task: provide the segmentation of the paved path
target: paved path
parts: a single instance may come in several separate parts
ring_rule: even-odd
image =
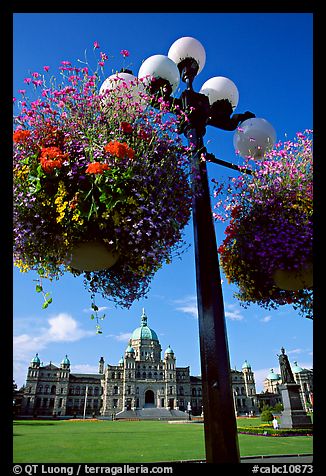
[[[241,458],[241,463],[249,463],[251,464],[256,463],[264,465],[264,464],[277,463],[286,463],[293,464],[297,463],[302,464],[313,464],[313,454],[299,454],[297,455],[276,455],[256,457],[245,457]]]

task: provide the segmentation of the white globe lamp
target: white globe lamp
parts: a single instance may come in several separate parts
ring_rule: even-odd
[[[236,152],[243,157],[253,157],[254,159],[261,160],[267,151],[271,150],[276,140],[276,133],[274,127],[266,120],[262,118],[251,118],[242,122],[238,127],[234,135],[233,142]]]
[[[178,65],[183,62],[187,58],[195,60],[198,66],[197,74],[201,72],[205,64],[206,60],[206,55],[205,50],[203,46],[199,41],[192,37],[186,37],[180,38],[173,43],[170,48],[168,52],[168,57],[170,58]]]
[[[145,85],[149,86],[153,80],[159,80],[159,79],[167,81],[171,88],[171,94],[177,89],[180,81],[180,76],[179,71],[175,63],[169,58],[167,56],[158,54],[159,55],[154,55],[146,59],[142,64],[140,68],[138,73],[138,77]]]
[[[208,96],[210,105],[212,105],[216,102],[220,100],[228,100],[232,106],[233,111],[238,104],[239,98],[239,93],[237,88],[233,81],[227,78],[222,76],[217,77],[213,77],[207,80],[202,86],[199,92]]]

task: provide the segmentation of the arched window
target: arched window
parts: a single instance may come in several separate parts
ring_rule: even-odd
[[[41,393],[39,394],[43,393],[43,385],[39,385],[38,389],[38,393]]]
[[[118,393],[118,386],[114,386],[114,394],[117,395]]]
[[[54,385],[52,385],[51,390],[51,394],[56,394],[56,386]]]
[[[76,395],[80,395],[80,388],[78,385],[76,388],[76,392],[75,393]]]
[[[142,375],[145,380],[146,377],[146,372],[142,372],[144,373]]]

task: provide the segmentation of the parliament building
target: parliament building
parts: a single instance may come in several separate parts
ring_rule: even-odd
[[[201,376],[190,376],[190,367],[177,367],[175,354],[169,344],[162,357],[162,349],[156,332],[148,326],[147,317],[143,309],[140,326],[133,331],[124,354],[116,365],[107,364],[102,356],[99,360],[98,374],[84,374],[72,372],[70,360],[66,354],[59,367],[51,363],[43,365],[37,353],[32,360],[28,369],[20,413],[23,416],[50,416],[63,417],[98,416],[110,418],[186,418],[190,410],[193,415],[202,415],[202,393]],[[231,370],[232,382],[235,410],[237,414],[254,413],[258,412],[254,374],[249,363],[245,360],[241,371]]]

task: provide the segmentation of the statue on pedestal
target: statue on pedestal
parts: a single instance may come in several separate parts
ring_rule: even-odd
[[[282,381],[283,384],[288,383],[295,383],[294,377],[292,372],[288,358],[286,354],[285,355],[285,350],[282,346],[281,351],[281,355],[278,355],[279,359],[280,369]]]

